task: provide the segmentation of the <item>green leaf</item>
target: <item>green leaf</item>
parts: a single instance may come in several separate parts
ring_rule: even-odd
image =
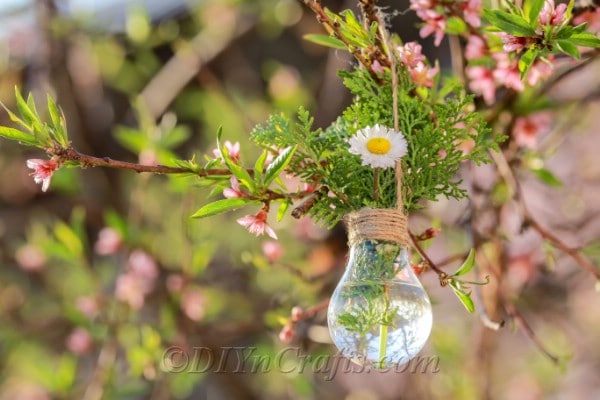
[[[448,34],[457,35],[467,32],[467,26],[463,19],[453,16],[447,19],[447,20],[445,32]]]
[[[255,163],[254,170],[254,178],[257,185],[262,181],[262,177],[264,170],[264,165],[269,154],[268,150],[263,150],[263,151]]]
[[[61,145],[65,147],[69,146],[68,138],[64,116],[62,112],[58,107],[50,95],[48,93],[47,98],[47,104],[48,110],[52,123],[52,127],[53,139],[57,141]]]
[[[83,244],[81,240],[77,235],[73,229],[64,223],[61,222],[56,225],[54,229],[54,233],[59,242],[61,242],[69,252],[74,259],[80,259],[83,255]]]
[[[533,169],[532,171],[537,178],[541,181],[547,185],[555,187],[558,187],[562,186],[562,181],[561,181],[550,171],[544,168],[540,168],[538,169]]]
[[[267,168],[264,181],[264,186],[268,187],[272,181],[282,173],[287,167],[291,161],[296,150],[298,146],[293,146],[285,149],[271,162]]]
[[[257,203],[257,201],[244,198],[231,198],[229,199],[224,199],[213,202],[206,205],[202,207],[195,213],[190,217],[195,218],[202,218],[222,213],[236,209],[252,203]]]
[[[452,276],[454,277],[463,275],[467,273],[473,268],[475,260],[475,250],[471,249],[466,259],[460,267]]]
[[[217,133],[217,146],[225,163],[228,168],[232,173],[240,182],[243,185],[252,193],[254,193],[256,188],[254,181],[246,169],[232,161],[229,155],[227,148],[222,145],[221,142],[222,128],[220,127]]]
[[[6,127],[4,126],[0,126],[0,135],[8,139],[19,141],[22,144],[35,146],[38,143],[35,137],[31,135],[13,128]]]
[[[485,9],[482,16],[491,24],[499,28],[505,32],[517,36],[523,37],[536,35],[535,29],[531,26],[527,20],[520,16],[515,14],[511,14],[501,10],[493,10]]]
[[[346,45],[342,41],[332,36],[317,34],[307,34],[302,37],[306,40],[322,46],[328,47],[336,49],[341,49],[346,50]]]
[[[194,247],[191,265],[187,268],[185,270],[190,276],[194,277],[202,274],[208,266],[210,262],[213,258],[218,248],[217,242],[207,241],[203,241]]]
[[[39,130],[40,124],[39,118],[37,116],[30,108],[29,106],[22,96],[18,88],[19,87],[15,87],[15,95],[17,103],[17,108],[22,117],[29,126],[34,130]]]
[[[177,126],[164,134],[157,143],[159,147],[167,149],[173,149],[182,144],[189,138],[191,134],[188,128],[184,126]]]
[[[147,136],[142,132],[136,129],[131,128],[122,126],[116,128],[114,136],[121,146],[134,153],[137,154],[143,150],[151,146],[150,142]]]
[[[580,33],[575,33],[569,37],[569,42],[574,45],[590,47],[600,47],[600,39],[595,34],[588,32],[584,32]]]
[[[539,52],[535,48],[530,48],[522,55],[518,62],[518,66],[520,73],[521,80],[525,76],[531,66],[535,61]]]
[[[581,57],[576,45],[573,44],[571,40],[557,40],[555,43],[557,48],[562,52],[573,57],[573,58],[578,59]]]
[[[573,33],[580,34],[578,33],[583,33],[588,27],[588,23],[586,22],[584,22],[574,27],[572,27],[573,31]]]
[[[279,207],[278,209],[277,216],[277,220],[278,222],[282,220],[285,215],[285,214],[291,203],[292,202],[287,201],[283,201]]]
[[[523,8],[527,11],[528,18],[531,23],[536,23],[537,19],[545,1],[546,0],[530,0],[525,2],[525,7]]]
[[[575,2],[575,0],[570,0],[567,6],[567,8],[565,14],[565,19],[566,21],[570,20],[572,16],[572,12]]]
[[[454,293],[463,305],[467,310],[468,312],[473,313],[475,309],[475,307],[473,301],[470,296],[470,292],[468,293],[465,292],[461,290],[459,286],[455,283],[456,281],[451,280],[449,284],[452,289]]]
[[[49,112],[52,123],[55,127],[58,127],[62,125],[61,114],[56,104],[50,95],[48,93],[47,98],[47,102],[48,112]]]

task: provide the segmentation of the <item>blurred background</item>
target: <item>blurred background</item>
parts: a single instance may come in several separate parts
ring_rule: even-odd
[[[305,219],[274,223],[280,242],[253,237],[235,222],[244,212],[197,221],[189,218],[212,193],[191,177],[153,176],[106,169],[61,169],[54,175],[50,190],[43,194],[30,176],[24,161],[46,155],[4,140],[0,144],[0,399],[85,399],[589,399],[600,398],[600,296],[591,277],[558,252],[543,244],[537,233],[522,228],[515,205],[506,200],[492,167],[465,166],[462,178],[467,187],[489,188],[479,200],[496,206],[507,252],[502,281],[490,284],[520,310],[544,348],[560,359],[554,364],[499,306],[491,317],[508,322],[497,332],[484,326],[485,314],[469,315],[448,289],[440,288],[436,277],[426,271],[421,277],[434,303],[434,329],[422,356],[433,363],[385,373],[349,368],[342,362],[336,374],[322,362],[335,353],[328,336],[323,306],[342,274],[347,253],[343,226],[327,232]],[[224,139],[241,142],[241,160],[251,160],[259,153],[247,142],[252,127],[274,112],[294,114],[300,105],[310,109],[318,126],[328,126],[351,101],[335,72],[352,64],[347,54],[314,45],[301,38],[307,33],[323,33],[313,15],[297,0],[145,0],[1,0],[0,5],[0,101],[14,110],[14,86],[33,93],[42,110],[47,92],[63,107],[74,147],[85,154],[151,164],[212,154],[217,130],[222,125]],[[562,110],[553,114],[551,129],[541,140],[539,151],[523,155],[524,163],[542,162],[564,184],[549,188],[528,172],[519,177],[531,212],[550,230],[597,261],[600,257],[600,165],[598,161],[599,67],[597,61],[557,86],[551,94]],[[441,260],[470,248],[469,203],[440,200],[411,218],[411,226],[416,233],[435,225],[443,230],[428,248],[434,260]],[[268,370],[239,369],[239,352],[208,368],[211,359],[234,347],[279,361]],[[417,21],[405,0],[381,4],[401,11],[392,21],[404,42],[418,39]],[[446,40],[438,50],[429,39],[422,41],[428,56],[439,59],[445,74],[451,74]],[[295,305],[310,315],[293,326],[293,334],[278,338]],[[175,345],[197,363],[170,365],[164,352]],[[326,1],[332,10],[357,7],[353,1]],[[10,125],[7,113],[1,112],[0,124]],[[482,309],[482,296],[475,295],[477,309]]]

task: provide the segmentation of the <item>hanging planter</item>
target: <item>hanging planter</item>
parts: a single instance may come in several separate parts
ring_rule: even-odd
[[[333,294],[328,309],[328,324],[332,339],[342,355],[361,365],[373,365],[379,369],[405,363],[418,354],[428,339],[432,326],[432,312],[429,297],[413,271],[409,259],[408,243],[409,239],[406,224],[406,217],[401,211],[394,209],[364,209],[347,215],[350,250],[349,260],[344,274]]]

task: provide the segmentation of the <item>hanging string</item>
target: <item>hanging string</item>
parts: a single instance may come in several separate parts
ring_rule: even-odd
[[[395,168],[396,172],[397,200],[395,209],[378,209],[366,208],[350,213],[346,218],[348,229],[349,244],[352,245],[364,240],[381,240],[392,241],[404,245],[410,245],[411,241],[408,230],[407,217],[404,211],[402,188],[402,181],[403,175],[401,161],[397,160]],[[392,84],[392,102],[394,131],[400,132],[399,126],[398,105],[398,86],[397,65],[395,56],[391,47],[384,27],[380,27],[380,31],[383,39],[382,43],[387,47],[387,51],[390,61],[390,65]]]

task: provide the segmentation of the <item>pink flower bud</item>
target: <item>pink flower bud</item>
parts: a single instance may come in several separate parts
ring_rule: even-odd
[[[294,334],[293,330],[289,325],[285,325],[282,329],[279,334],[279,338],[281,342],[286,343],[286,344],[291,342],[293,338]]]
[[[97,298],[92,296],[83,296],[76,299],[76,308],[83,314],[89,318],[93,318],[98,312],[100,308],[100,304]]]
[[[206,308],[206,298],[200,289],[191,287],[185,290],[182,296],[181,301],[181,307],[187,317],[194,321],[200,321],[204,317]]]
[[[275,263],[283,255],[284,251],[283,246],[279,242],[275,241],[267,241],[263,243],[262,248],[263,254],[267,259],[269,263]]]
[[[21,247],[16,251],[15,256],[16,260],[18,264],[23,270],[28,271],[39,271],[43,269],[46,261],[46,257],[44,253],[37,247],[33,245],[28,244]]]
[[[95,242],[94,247],[95,252],[100,255],[108,255],[115,254],[119,249],[122,243],[122,238],[118,231],[114,229],[109,227],[105,227],[99,231],[98,236],[98,240]]]
[[[296,322],[303,318],[304,314],[304,310],[300,307],[298,306],[294,306],[291,311],[291,320],[294,322]]]
[[[93,340],[89,332],[85,328],[78,327],[67,337],[66,342],[66,346],[71,352],[75,354],[80,355],[87,353],[91,348]]]

